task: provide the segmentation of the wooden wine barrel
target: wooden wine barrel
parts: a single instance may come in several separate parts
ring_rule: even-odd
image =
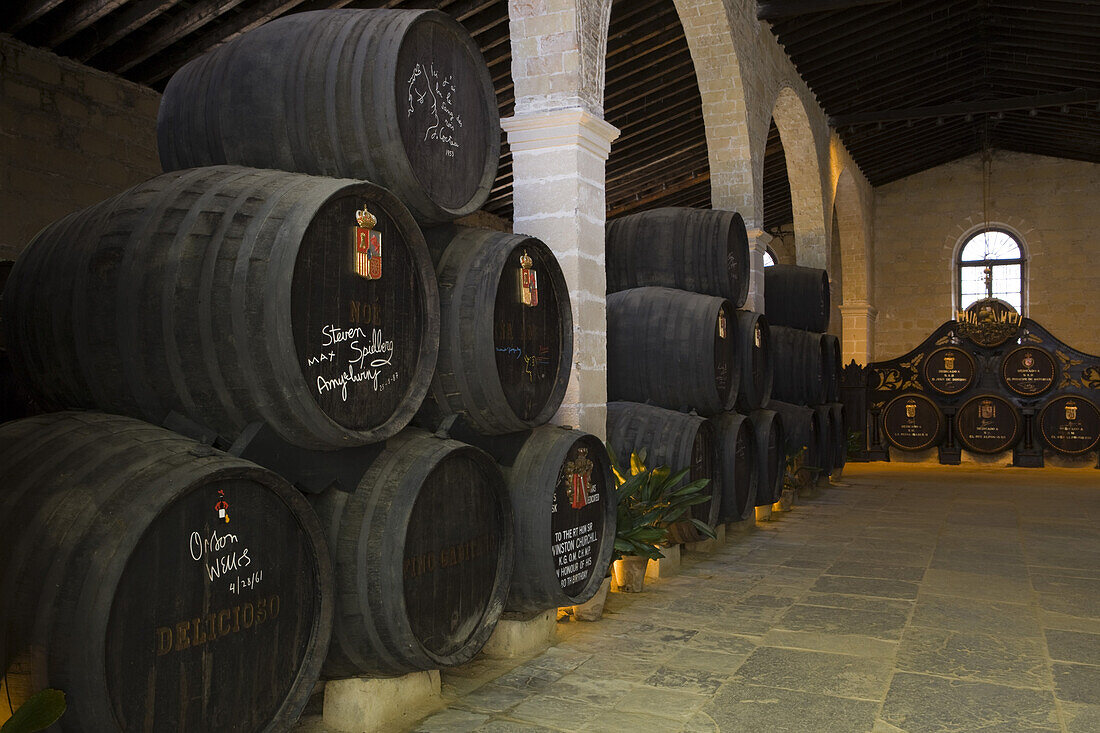
[[[6,552],[0,568],[0,672],[8,671],[8,689],[17,695],[51,687],[65,691],[68,709],[57,725],[67,731],[179,730],[232,731],[288,730],[298,718],[318,678],[330,636],[333,607],[332,569],[320,525],[305,499],[275,474],[159,428],[128,418],[92,413],[60,412],[0,425],[0,532]]]
[[[838,436],[842,433],[842,428],[837,426],[837,416],[830,405],[826,404],[813,407],[818,416],[818,420],[820,428],[818,452],[821,457],[821,473],[817,474],[817,478],[823,478],[831,475],[836,465]]]
[[[46,227],[23,251],[4,291],[3,321],[16,373],[45,408],[97,408],[161,423],[174,410],[232,440],[251,422],[266,422],[290,444],[325,449],[376,442],[394,434],[409,422],[428,389],[438,350],[438,293],[426,244],[410,213],[388,192],[369,183],[313,177],[277,171],[224,166],[167,173]],[[366,208],[378,221],[372,231],[358,226],[356,213]],[[365,238],[383,254],[355,253],[357,235]]]
[[[246,33],[187,63],[171,79],[162,98],[157,131],[161,163],[165,170],[225,164],[279,169],[315,175],[367,180],[390,189],[423,222],[445,222],[478,210],[489,196],[498,165],[500,140],[498,106],[490,75],[477,45],[459,23],[439,11],[401,10],[321,10],[284,16]]]
[[[821,338],[823,354],[822,369],[822,376],[824,384],[824,400],[829,403],[836,402],[839,398],[839,380],[843,369],[840,340],[834,334],[822,334]]]
[[[351,493],[332,488],[312,497],[333,554],[337,600],[332,642],[323,672],[329,678],[367,674],[397,674],[464,664],[484,646],[503,610],[513,563],[513,534],[512,513],[503,478],[497,466],[482,450],[412,428],[391,439]]]
[[[774,374],[772,395],[775,399],[799,405],[814,405],[824,403],[826,395],[826,363],[831,357],[824,335],[782,326],[771,326],[771,346]]]
[[[842,469],[846,466],[848,447],[848,437],[845,408],[844,404],[839,402],[832,402],[827,405],[832,414],[835,431],[831,439],[832,467],[837,470]]]
[[[647,452],[646,467],[651,469],[667,465],[673,472],[690,468],[684,483],[701,479],[711,479],[706,491],[712,500],[691,506],[691,517],[713,526],[718,524],[723,490],[722,475],[717,466],[717,446],[713,428],[704,418],[680,413],[654,406],[627,402],[609,402],[607,406],[608,441],[620,462],[627,463],[632,454],[645,448]],[[670,527],[669,540],[674,543],[693,542],[705,538],[689,523],[678,523]]]
[[[674,410],[694,410],[703,415],[712,415],[733,408],[738,392],[740,374],[735,312],[728,301],[721,298],[660,287],[643,287],[607,295],[607,388],[609,401],[644,402]]]
[[[828,331],[830,315],[830,289],[828,276],[825,270],[794,265],[777,265],[764,268],[764,284],[765,312],[772,327],[783,326],[821,333]]]
[[[722,494],[719,521],[723,523],[741,521],[751,516],[756,505],[760,466],[754,431],[748,417],[734,412],[725,412],[710,418],[708,422],[713,426],[717,445],[717,469],[720,473]]]
[[[773,389],[773,364],[771,354],[769,325],[765,315],[740,309],[737,313],[737,334],[739,338],[740,368],[739,388],[736,404],[736,409],[746,414],[754,410],[766,407]]]
[[[758,461],[758,485],[755,506],[768,506],[780,500],[783,488],[787,454],[786,445],[786,435],[782,416],[774,410],[759,409],[749,414],[749,421],[753,429]]]
[[[488,435],[520,431],[548,422],[560,407],[568,382],[572,358],[572,319],[568,287],[554,253],[537,238],[486,230],[451,226],[437,228],[428,234],[436,265],[440,292],[441,326],[440,352],[430,396],[440,414],[462,414],[474,429]]]
[[[786,454],[792,455],[805,448],[803,465],[812,468],[823,469],[827,458],[822,452],[822,434],[823,428],[820,415],[814,408],[791,404],[773,399],[769,404],[769,408],[779,413],[782,418],[785,438]]]
[[[741,216],[738,212],[675,207],[667,207],[642,212],[614,219],[606,224],[606,269],[608,293],[645,286],[660,286],[726,298],[737,308],[743,306],[747,297],[751,263],[746,228]]]
[[[616,527],[617,494],[609,456],[601,441],[588,433],[545,425],[531,431],[505,469],[514,515],[515,543],[515,568],[506,607],[509,612],[530,613],[586,602],[599,590],[612,558]]]

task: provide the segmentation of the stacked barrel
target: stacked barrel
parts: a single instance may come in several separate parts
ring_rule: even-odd
[[[608,388],[608,441],[622,460],[645,447],[651,464],[691,470],[685,480],[710,479],[711,501],[693,506],[692,517],[713,526],[750,517],[756,505],[775,502],[782,485],[782,423],[766,406],[772,389],[768,323],[762,315],[743,310],[751,271],[745,223],[737,212],[665,207],[609,221],[606,232]],[[672,528],[672,541],[692,542],[702,537],[689,522]]]
[[[841,367],[840,343],[837,337],[828,333],[830,310],[830,292],[828,275],[823,269],[778,264],[764,268],[765,311],[772,327],[772,354],[774,366],[773,398],[770,408],[782,415],[787,432],[787,451],[792,454],[804,449],[803,465],[810,469],[814,481],[844,467],[847,455],[843,408],[839,400],[839,378]]]
[[[569,295],[554,255],[536,239],[450,227],[432,232],[431,249],[421,228],[445,224],[483,205],[495,176],[500,136],[495,93],[479,50],[459,24],[438,11],[341,11],[300,12],[253,30],[184,66],[167,85],[157,126],[164,174],[46,227],[24,250],[4,287],[1,322],[14,374],[48,414],[0,425],[0,534],[15,554],[0,567],[0,666],[14,700],[50,684],[70,691],[70,724],[97,729],[255,730],[285,728],[297,717],[319,675],[394,674],[466,662],[483,646],[506,605],[523,610],[584,602],[600,586],[611,553],[615,512],[610,465],[600,441],[580,432],[544,426],[562,400],[573,354]],[[501,433],[495,454],[469,444]],[[469,443],[447,436],[452,424],[465,426]],[[524,565],[523,581],[512,584],[514,558]],[[433,430],[408,427],[418,412]]]

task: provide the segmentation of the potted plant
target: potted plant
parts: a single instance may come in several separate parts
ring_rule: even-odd
[[[669,525],[678,521],[691,521],[705,536],[715,538],[713,530],[703,522],[686,516],[691,506],[711,499],[701,492],[709,485],[709,479],[702,479],[681,485],[689,469],[673,473],[669,467],[662,466],[649,470],[645,465],[647,452],[644,448],[630,456],[629,476],[620,469],[612,449],[608,446],[617,483],[618,506],[613,568],[615,584],[621,592],[640,592],[643,588],[646,566],[649,560],[665,557],[657,547],[667,539]]]

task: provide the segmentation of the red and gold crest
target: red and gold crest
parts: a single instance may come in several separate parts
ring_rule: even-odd
[[[913,420],[916,416],[916,411],[917,407],[915,401],[911,400],[906,403],[905,408],[906,417]]]
[[[996,413],[995,407],[992,401],[988,400],[982,400],[979,405],[979,417],[985,420],[993,419],[995,417]]]
[[[1024,353],[1022,361],[1023,366],[1028,369],[1032,368],[1035,362],[1032,352],[1028,351]]]
[[[943,363],[944,361],[944,368],[947,370],[953,370],[956,356],[951,352],[947,352],[944,356]]]
[[[353,267],[356,274],[370,280],[380,279],[382,274],[382,240],[381,233],[373,229],[377,222],[376,217],[365,208],[356,212],[358,226],[354,228]]]
[[[587,505],[590,490],[591,474],[594,464],[587,456],[587,447],[578,449],[578,454],[576,458],[566,462],[564,467],[566,490],[570,500],[572,509],[581,509]]]
[[[1065,405],[1065,413],[1067,421],[1072,421],[1076,420],[1078,407],[1075,402],[1069,401]]]
[[[520,262],[519,284],[520,290],[520,300],[525,306],[534,307],[538,305],[538,294],[537,273],[532,268],[533,261],[525,250],[521,255]]]

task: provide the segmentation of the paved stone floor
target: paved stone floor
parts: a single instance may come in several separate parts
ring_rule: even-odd
[[[443,674],[443,692],[450,706],[415,723],[417,731],[763,731],[874,731],[1100,731],[1100,471],[1084,469],[1024,469],[893,464],[849,465],[842,480],[751,531],[733,535],[713,554],[686,553],[679,575],[648,584],[642,594],[611,594],[603,621],[558,623],[560,643],[538,657],[509,665],[485,660]]]

